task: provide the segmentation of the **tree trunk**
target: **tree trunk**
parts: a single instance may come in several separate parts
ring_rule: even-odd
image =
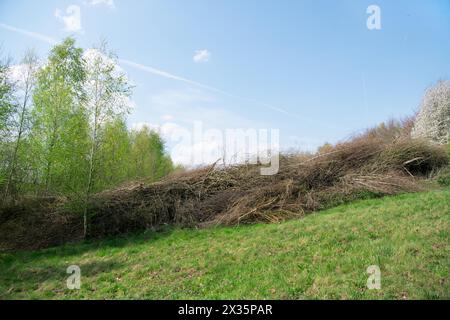
[[[92,141],[90,152],[89,165],[89,170],[85,196],[84,202],[83,219],[83,235],[86,240],[87,234],[87,217],[88,205],[91,191],[92,187],[93,175],[95,163],[96,150],[97,142],[97,135],[99,116],[99,112],[98,89],[98,77],[96,80],[95,101],[94,108],[94,119]]]
[[[29,78],[26,81],[24,98],[20,115],[20,119],[19,128],[18,134],[14,149],[13,156],[11,160],[10,168],[7,183],[5,189],[5,200],[8,198],[13,178],[17,163],[17,155],[24,129],[25,113],[28,101],[29,93],[30,89],[29,84]]]

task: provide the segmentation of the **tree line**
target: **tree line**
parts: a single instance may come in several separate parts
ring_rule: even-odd
[[[0,59],[0,197],[3,203],[16,200],[22,196],[62,196],[87,202],[92,194],[118,185],[128,180],[142,179],[156,181],[173,170],[172,160],[165,152],[163,140],[158,133],[146,127],[134,130],[128,130],[125,119],[130,112],[130,101],[133,87],[124,72],[118,67],[117,58],[107,47],[105,41],[93,49],[86,50],[76,47],[74,38],[68,38],[54,47],[42,63],[33,51],[28,51],[19,64],[13,65],[7,58]]]

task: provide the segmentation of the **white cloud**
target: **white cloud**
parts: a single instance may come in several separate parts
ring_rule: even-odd
[[[284,151],[291,152],[301,151],[308,152],[313,152],[317,150],[317,148],[324,144],[326,142],[323,140],[314,138],[306,137],[301,137],[294,135],[292,135],[288,137],[288,138],[285,149]]]
[[[208,50],[204,49],[202,50],[197,50],[194,55],[193,57],[193,61],[197,63],[206,62],[208,62],[211,56],[211,54]]]
[[[168,114],[165,114],[161,116],[161,119],[165,121],[168,121],[173,120],[174,117],[172,115]]]
[[[14,65],[11,65],[8,69],[8,73],[7,75],[9,80],[16,85],[16,89],[20,91],[24,89],[27,84],[29,80],[35,81],[32,76],[41,68],[45,67],[45,61],[40,61],[36,60],[33,64],[22,63]]]
[[[193,133],[193,129],[187,126],[186,127],[173,122],[167,122],[160,125],[146,122],[139,122],[132,125],[132,130],[140,130],[145,126],[159,133],[163,139],[169,146],[170,157],[175,164],[180,164],[187,167],[192,167],[214,163],[222,157],[223,149],[223,140],[221,136],[207,135],[201,137],[200,140],[194,140]]]
[[[9,68],[9,72],[8,77],[13,83],[17,83],[22,84],[26,75],[27,69],[27,65],[23,64],[16,64],[18,65],[14,65]]]
[[[116,7],[114,1],[115,0],[86,0],[88,1],[84,1],[84,4],[91,6],[99,6],[103,5],[108,7],[112,9],[115,9]]]
[[[171,115],[173,119],[184,124],[191,124],[196,121],[203,121],[208,128],[225,128],[233,126],[245,127],[253,125],[254,121],[248,121],[231,111],[219,106],[217,101],[215,95],[198,89],[183,89],[179,90],[165,90],[150,96],[149,104],[147,109],[150,114],[161,117],[165,115]]]
[[[127,83],[131,83],[125,71],[117,63],[115,59],[111,58],[104,54],[100,51],[96,49],[91,48],[84,51],[83,57],[86,62],[86,66],[88,71],[95,70],[96,68],[100,68],[104,70],[111,69],[113,75],[119,77],[123,77]],[[134,101],[129,97],[125,95],[121,94],[116,94],[114,99],[116,107],[120,110],[124,107],[131,112],[136,109],[136,105]],[[86,85],[87,92],[90,97],[95,96],[93,92],[97,90],[92,84],[93,79],[90,84],[89,81]]]
[[[131,128],[139,129],[146,125],[151,129],[158,131],[166,142],[167,148],[174,162],[189,167],[213,163],[222,158],[224,150],[224,135],[228,129],[237,129],[264,128],[263,124],[250,119],[243,118],[229,110],[219,107],[215,95],[193,88],[181,90],[166,90],[150,96],[149,103],[144,113],[135,116],[136,121]],[[153,123],[139,122],[139,119],[145,119],[150,115],[162,119],[161,123]],[[240,154],[246,154],[245,150],[241,150]],[[198,137],[199,131],[203,133]]]
[[[172,150],[170,154],[172,159],[175,164],[181,164],[188,167],[192,167],[204,165],[208,164],[212,164],[221,159],[223,156],[222,149],[223,151],[223,143],[221,140],[211,136],[200,141],[194,143],[190,145],[183,144],[181,143],[176,145]]]
[[[66,11],[66,15],[63,15],[62,11],[60,9],[56,9],[55,12],[55,17],[62,21],[64,24],[64,30],[68,32],[78,32],[82,30],[81,21],[81,10],[79,6],[77,5],[71,5],[67,7]]]
[[[107,56],[97,49],[93,48],[89,48],[84,51],[83,56],[83,57],[86,61],[88,68],[92,68],[95,63],[101,63],[106,68],[112,68],[114,74],[124,74],[126,73],[123,69],[117,62],[116,60],[111,58]]]

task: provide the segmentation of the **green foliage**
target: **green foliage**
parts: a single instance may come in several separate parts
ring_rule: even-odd
[[[106,44],[102,43],[99,48],[84,51],[77,47],[73,38],[68,38],[52,49],[43,67],[38,68],[37,58],[29,51],[20,65],[27,67],[23,75],[24,83],[13,83],[10,79],[10,68],[8,62],[0,60],[0,194],[15,198],[21,195],[60,195],[69,197],[76,203],[86,202],[92,192],[97,192],[114,187],[130,179],[143,178],[153,181],[162,177],[173,169],[170,158],[165,155],[163,142],[157,133],[148,131],[135,140],[135,134],[128,131],[126,124],[126,116],[129,112],[129,101],[132,87],[124,73],[117,67],[117,58],[106,49]]]
[[[6,176],[5,172],[0,171],[0,186],[2,186],[6,180]]]
[[[36,74],[38,67],[38,60],[33,50],[28,50],[21,61],[20,67],[16,67],[16,79],[14,96],[17,106],[12,116],[12,120],[9,125],[10,129],[10,149],[8,153],[9,160],[7,166],[7,176],[4,195],[6,199],[12,195],[14,196],[23,191],[21,188],[26,180],[28,172],[27,164],[30,156],[28,152],[29,145],[29,141],[28,137],[32,119],[30,112],[32,108],[32,96],[35,84]]]
[[[79,193],[84,184],[82,180],[86,171],[86,162],[88,127],[86,111],[82,106],[84,95],[83,87],[86,76],[81,49],[74,47],[74,39],[68,38],[62,44],[55,46],[50,55],[48,64],[38,72],[36,88],[33,96],[35,107],[33,111],[34,121],[32,132],[32,139],[34,147],[34,153],[39,159],[36,169],[42,173],[42,184],[45,193]]]
[[[9,72],[9,63],[0,57],[0,136],[4,138],[8,127],[11,115],[14,111],[17,106],[16,106],[13,95],[14,89],[14,85],[9,78],[8,74]]]
[[[98,162],[98,166],[96,172],[96,177],[93,189],[94,192],[99,191],[119,185],[130,178],[129,172],[131,148],[131,138],[124,120],[125,119],[119,118],[115,120],[107,123],[102,128],[100,133],[101,139],[103,142],[99,150],[97,158]]]
[[[448,165],[448,166],[440,170],[440,171],[437,176],[437,180],[440,185],[448,187],[449,185],[450,187],[450,165]],[[450,160],[450,142],[449,144],[447,144],[448,157]]]
[[[8,179],[8,170],[11,159],[11,150],[13,146],[10,136],[12,131],[11,126],[14,120],[14,115],[18,107],[14,98],[14,91],[15,87],[10,78],[10,73],[9,62],[0,57],[0,189],[3,189],[7,183]],[[0,204],[4,201],[4,196],[2,195],[0,200]]]
[[[450,166],[442,170],[441,171],[438,176],[437,180],[440,185],[445,186],[450,186]]]
[[[170,158],[164,153],[164,143],[158,133],[149,129],[146,125],[139,130],[132,132],[132,141],[130,173],[131,177],[139,179],[147,178],[150,181],[156,181],[174,169]]]

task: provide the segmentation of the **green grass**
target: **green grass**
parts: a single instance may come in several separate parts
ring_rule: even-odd
[[[171,230],[161,233],[147,233],[97,242],[71,245],[36,252],[0,253],[0,299],[113,299],[117,298],[158,299],[306,299],[326,298],[337,299],[450,299],[450,189],[418,194],[409,194],[379,199],[359,201],[307,216],[303,219],[278,224],[246,226],[200,230]],[[73,264],[81,266],[81,290],[67,290],[66,285],[66,268]],[[381,290],[368,290],[366,268],[371,265],[378,265],[381,269]]]

